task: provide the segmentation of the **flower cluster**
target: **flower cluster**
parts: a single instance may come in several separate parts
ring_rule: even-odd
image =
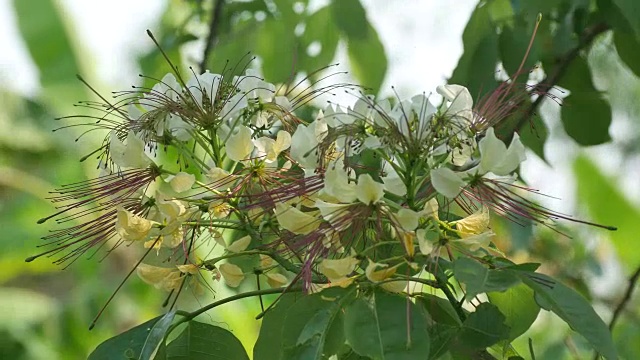
[[[121,245],[145,254],[137,265],[138,276],[159,289],[179,293],[185,285],[199,290],[206,276],[237,288],[250,273],[261,277],[274,288],[301,282],[307,291],[368,282],[398,293],[442,252],[451,257],[500,253],[491,242],[490,213],[548,224],[560,216],[525,199],[515,173],[526,154],[516,133],[508,145],[496,136],[494,128],[505,115],[500,103],[484,104],[477,110],[466,87],[447,84],[436,89],[444,100],[438,106],[423,93],[402,101],[380,100],[361,94],[353,106],[343,107],[332,103],[317,112],[311,121],[296,116],[296,110],[311,99],[345,84],[304,91],[283,91],[248,69],[242,77],[208,73],[194,74],[187,82],[177,73],[169,73],[151,88],[116,93],[116,101],[88,105],[103,112],[89,125],[109,132],[102,145],[96,151],[103,173],[98,178],[60,188],[51,200],[61,204],[58,212],[40,222],[56,217],[58,223],[79,223],[55,230],[45,238],[50,249],[37,256],[59,254],[56,262],[70,262],[91,249],[109,248],[108,253]],[[235,260],[243,256],[250,260],[240,265]],[[503,93],[497,101],[509,102]]]

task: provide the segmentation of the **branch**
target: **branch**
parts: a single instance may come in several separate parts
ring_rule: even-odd
[[[586,28],[581,34],[579,40],[578,45],[556,60],[557,65],[555,71],[546,77],[534,88],[534,92],[546,92],[555,86],[562,79],[573,60],[578,56],[583,49],[589,46],[598,35],[610,29],[608,24],[601,22]],[[539,96],[529,107],[514,128],[514,132],[520,130],[530,119],[537,111],[545,96]]]
[[[204,73],[206,69],[209,56],[211,52],[215,46],[217,42],[219,33],[219,26],[222,15],[222,11],[224,6],[225,0],[215,0],[213,6],[212,13],[209,25],[209,33],[205,45],[201,62],[200,61],[199,66],[200,73]]]

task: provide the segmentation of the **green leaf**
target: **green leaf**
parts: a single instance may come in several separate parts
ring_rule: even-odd
[[[259,335],[253,350],[253,356],[255,360],[282,359],[283,346],[283,335],[285,320],[291,307],[299,296],[298,294],[285,293],[279,298],[278,302],[271,310],[267,311],[262,320]],[[298,327],[300,329],[303,325]]]
[[[628,22],[628,23],[635,33],[637,38],[640,38],[640,3],[636,0],[613,0],[613,3],[619,8],[621,13],[624,15]]]
[[[341,304],[350,300],[351,289],[332,288],[325,290],[321,293],[312,295],[284,294],[273,309],[269,310],[264,316],[258,339],[254,348],[254,360],[272,360],[298,358],[308,353],[319,354],[336,354],[345,342],[342,326]]]
[[[616,226],[619,230],[608,233],[619,256],[624,264],[630,269],[640,265],[640,252],[629,250],[636,248],[638,241],[638,234],[640,230],[640,210],[633,205],[621,191],[614,180],[606,177],[597,166],[586,157],[582,156],[576,159],[573,168],[576,177],[578,198],[581,204],[585,205],[590,215],[596,222],[607,225]]]
[[[610,141],[609,131],[609,127],[611,123],[611,109],[609,103],[603,99],[601,95],[595,88],[592,82],[590,69],[585,59],[577,56],[572,62],[564,76],[558,84],[572,92],[564,101],[561,113],[562,121],[567,134],[573,138],[579,144],[585,146],[601,144]]]
[[[89,356],[87,360],[103,360],[138,359],[149,335],[153,327],[162,317],[156,317],[127,331],[107,340],[99,345]]]
[[[532,324],[536,319],[540,310],[539,306],[534,299],[534,293],[530,288],[522,283],[503,292],[491,292],[487,293],[490,302],[498,308],[505,317],[505,324],[510,328],[508,340],[513,340],[527,331]]]
[[[506,317],[499,311],[497,307],[489,303],[482,303],[477,307],[475,312],[471,313],[464,322],[460,333],[458,336],[457,344],[466,350],[472,350],[483,349],[497,343],[501,340],[507,339],[509,335],[509,328],[504,322]]]
[[[269,19],[264,22],[260,31],[257,36],[256,51],[258,55],[262,58],[263,74],[266,80],[273,83],[285,83],[289,81],[295,73],[295,50],[297,45],[294,33],[295,24],[277,19]]]
[[[301,38],[299,70],[310,73],[328,65],[334,58],[340,37],[338,31],[335,27],[332,17],[332,11],[330,6],[326,6],[307,17],[305,31]],[[311,45],[320,44],[320,52],[315,56],[308,55],[307,51]]]
[[[534,114],[531,118],[529,125],[525,125],[520,129],[519,134],[522,143],[531,150],[539,157],[543,160],[546,161],[544,153],[544,145],[548,136],[548,129],[546,125],[538,114]]]
[[[367,38],[370,27],[367,19],[365,10],[359,0],[341,0],[331,2],[331,13],[338,28],[350,39],[359,39],[363,40]]]
[[[176,311],[174,310],[167,313],[154,324],[146,339],[140,354],[140,359],[150,359],[154,352],[160,347],[163,342],[165,335],[175,316]]]
[[[630,70],[634,72],[636,76],[640,76],[640,52],[637,50],[640,49],[640,42],[637,37],[624,31],[616,29],[614,32],[614,43],[618,54],[621,60],[628,66]]]
[[[533,32],[533,26],[527,25],[534,23],[518,19],[511,25],[504,26],[499,37],[499,44],[500,58],[505,69],[510,76],[515,75],[519,68],[527,52]],[[523,65],[522,70],[526,76],[539,59],[540,47],[539,40],[535,39],[534,40],[526,60]],[[523,81],[527,81],[525,76]]]
[[[448,83],[465,85],[469,90],[472,96],[477,97],[492,91],[496,87],[495,74],[495,70],[498,59],[498,36],[490,15],[490,11],[488,6],[479,6],[475,10],[466,26],[462,37],[463,41],[464,51]]]
[[[462,322],[456,312],[456,311],[448,300],[435,295],[427,294],[423,294],[419,299],[422,304],[431,317],[435,322],[456,327],[460,326]]]
[[[194,321],[190,321],[184,331],[173,341],[166,348],[166,360],[177,360],[181,359],[188,360],[209,360],[213,359],[228,360],[248,360],[249,358],[241,342],[228,330],[212,325]]]
[[[359,354],[377,360],[392,359],[396,360],[403,359],[424,359],[429,352],[430,345],[429,334],[424,310],[401,296],[388,293],[378,290],[371,294],[368,298],[360,297],[345,308],[344,321],[346,339],[354,351]]]
[[[14,0],[13,3],[19,30],[31,56],[39,71],[39,78],[43,88],[45,98],[55,106],[59,107],[67,102],[71,104],[83,95],[82,88],[76,79],[76,75],[81,73],[75,48],[66,31],[65,21],[66,17],[61,16],[57,1],[47,0],[34,0],[30,1]]]
[[[348,295],[330,302],[325,301],[321,306],[324,306],[311,317],[299,334],[295,346],[291,351],[287,351],[286,359],[314,360],[318,360],[322,359],[324,355],[330,356],[338,353],[339,349],[345,343],[344,336],[342,313],[342,305],[351,297]],[[332,335],[333,343],[328,349],[326,345],[328,335]]]
[[[384,48],[375,29],[369,24],[366,38],[348,37],[347,42],[348,56],[353,74],[363,86],[369,88],[372,94],[377,94],[384,80],[387,68],[387,59]]]
[[[562,319],[575,331],[579,333],[586,338],[595,350],[608,359],[617,359],[616,350],[611,335],[607,326],[597,314],[586,299],[574,290],[546,275],[537,273],[520,272],[519,276],[525,284],[531,288],[535,293],[536,302],[544,309],[552,311]]]
[[[504,291],[518,284],[520,281],[516,275],[510,270],[498,269],[493,270],[488,268],[476,261],[466,257],[461,257],[455,260],[453,269],[454,275],[458,280],[466,285],[466,298],[471,299],[479,294],[492,291]]]

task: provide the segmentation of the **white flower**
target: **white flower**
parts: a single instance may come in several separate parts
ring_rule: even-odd
[[[248,235],[236,240],[227,247],[226,250],[233,253],[239,253],[245,250],[250,245],[251,241],[251,237]]]
[[[363,174],[358,177],[358,182],[355,188],[356,198],[361,202],[367,205],[374,204],[381,200],[384,195],[384,184],[379,183],[374,181],[370,174]]]
[[[455,117],[460,118],[469,123],[473,120],[473,100],[471,95],[466,87],[459,85],[451,85],[437,86],[436,92],[444,97],[445,101],[449,102],[446,113]]]
[[[213,108],[218,92],[221,82],[222,84],[223,79],[222,75],[210,73],[207,69],[204,74],[195,74],[186,84],[187,89],[197,104],[202,108],[206,108],[208,107]],[[205,105],[205,99],[207,103]]]
[[[264,102],[270,102],[275,94],[276,88],[273,84],[266,82],[259,76],[259,72],[253,69],[246,69],[246,76],[238,76],[234,77],[233,82],[241,92],[245,93],[251,99],[257,98]]]
[[[290,134],[286,131],[280,129],[275,140],[271,138],[267,137],[262,137],[258,139],[254,140],[254,144],[258,152],[258,157],[264,158],[266,163],[272,163],[276,161],[279,154],[283,151],[287,149],[291,146],[292,138]]]
[[[276,217],[281,227],[295,234],[308,234],[317,229],[320,224],[319,219],[309,213],[303,212],[294,207],[280,203],[276,205],[275,210]]]
[[[398,211],[395,217],[402,229],[408,231],[413,231],[418,227],[419,223],[420,214],[410,209],[403,208]]]
[[[293,135],[291,141],[291,148],[290,153],[292,158],[299,163],[302,168],[306,170],[315,170],[318,164],[318,159],[317,146],[326,136],[328,131],[328,127],[326,123],[323,119],[319,118],[308,126],[300,124]]]
[[[481,156],[481,160],[478,169],[479,174],[484,174],[490,172],[499,176],[505,176],[511,174],[526,158],[525,149],[519,138],[518,134],[515,132],[511,143],[508,148],[503,142],[496,137],[493,127],[487,129],[484,139],[480,139],[479,146]]]
[[[337,282],[342,280],[348,275],[352,273],[360,262],[361,261],[352,256],[349,256],[344,258],[338,259],[323,259],[318,267],[318,271],[327,277],[330,282]]]
[[[225,263],[218,266],[219,271],[223,278],[225,282],[228,286],[233,288],[238,287],[243,280],[245,276],[241,268],[234,264],[229,263]]]
[[[118,138],[115,131],[112,131],[110,139],[110,155],[113,162],[117,165],[123,168],[145,168],[152,163],[151,159],[146,155],[145,150],[145,142],[139,138],[130,130],[127,136],[126,142],[121,142]]]
[[[177,193],[181,193],[191,189],[196,180],[194,175],[183,172],[178,172],[169,182],[171,188]]]
[[[325,178],[323,192],[327,195],[339,200],[344,203],[350,203],[356,200],[356,184],[349,182],[347,171],[344,168],[342,161],[336,161],[331,163],[330,163],[325,172]]]
[[[400,177],[393,166],[390,165],[385,168],[387,175],[381,178],[385,186],[385,190],[386,190],[393,194],[400,196],[405,196],[407,192],[407,188],[404,182]]]
[[[449,198],[455,198],[466,185],[466,181],[462,180],[461,175],[446,167],[441,167],[430,171],[431,184],[437,192]]]
[[[254,144],[251,138],[252,134],[251,129],[243,125],[238,127],[237,133],[231,135],[227,141],[225,145],[226,152],[228,157],[232,160],[237,162],[249,159],[254,148]]]
[[[121,238],[126,241],[134,241],[145,240],[151,229],[154,223],[154,222],[134,214],[126,210],[122,207],[118,207],[117,212],[117,218],[115,226],[116,231]]]

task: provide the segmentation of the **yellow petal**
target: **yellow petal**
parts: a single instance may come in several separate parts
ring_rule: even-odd
[[[117,211],[117,220],[115,225],[116,231],[124,241],[132,241],[143,240],[146,238],[154,223],[151,221],[136,215],[126,210],[122,207],[119,207]]]
[[[418,227],[419,223],[419,213],[416,212],[410,209],[402,208],[397,212],[396,218],[399,224],[404,230],[409,231],[413,231]]]
[[[278,273],[267,273],[266,275],[267,279],[267,283],[273,288],[278,288],[283,286],[287,284],[288,283],[288,279],[283,275]]]
[[[403,292],[406,287],[408,282],[405,280],[396,280],[394,281],[386,282],[380,285],[382,288],[390,292],[394,293],[398,293]]]
[[[437,220],[439,219],[438,214],[438,209],[439,207],[436,198],[433,198],[426,202],[424,207],[421,213],[421,216],[427,218],[432,217],[436,219]]]
[[[320,224],[320,220],[314,216],[313,216],[301,211],[294,207],[283,204],[277,204],[275,210],[276,217],[281,227],[295,234],[308,234],[317,229]]]
[[[229,252],[238,253],[243,251],[248,247],[251,242],[251,236],[247,235],[235,241],[230,245],[226,248]]]
[[[188,274],[195,275],[199,273],[199,268],[197,265],[193,264],[186,264],[184,265],[177,265],[178,270],[183,273],[186,274]]]
[[[227,155],[230,159],[234,161],[239,161],[246,160],[250,157],[252,150],[253,152],[254,145],[251,138],[251,129],[244,125],[239,127],[238,132],[230,136],[225,145]]]
[[[169,183],[172,189],[177,193],[181,193],[191,189],[196,180],[194,175],[183,172],[179,172],[171,179]]]
[[[261,254],[259,255],[260,261],[260,268],[263,269],[267,268],[273,265],[274,264],[274,260],[269,256],[267,255]]]
[[[181,279],[180,272],[179,270],[171,268],[158,267],[146,264],[139,264],[136,270],[138,275],[142,280],[158,289],[162,289],[166,291],[175,290],[179,288]]]
[[[375,182],[372,177],[368,174],[363,174],[358,177],[358,182],[355,191],[357,199],[363,203],[367,205],[375,204],[383,197],[384,193],[384,185],[380,183]]]
[[[397,269],[397,265],[393,267],[389,268],[389,264],[376,263],[370,260],[369,259],[369,264],[365,270],[365,274],[368,279],[373,282],[379,282],[389,278],[394,275]],[[383,270],[375,270],[379,268]]]
[[[332,282],[339,280],[353,272],[358,264],[361,261],[350,256],[340,259],[323,259],[318,267],[318,271],[324,275]]]
[[[456,224],[456,228],[460,236],[464,238],[474,235],[480,234],[486,231],[489,225],[490,220],[489,211],[487,207],[484,207],[475,213],[460,220]]]
[[[219,266],[219,270],[225,282],[228,286],[233,288],[238,287],[244,278],[244,274],[241,268],[236,265],[229,263],[225,263]]]
[[[415,249],[414,245],[415,233],[413,232],[401,232],[400,235],[404,246],[408,256],[411,258],[415,255]]]

